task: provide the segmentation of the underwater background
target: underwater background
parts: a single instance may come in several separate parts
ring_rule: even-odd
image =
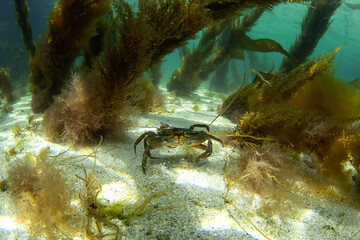
[[[360,26],[356,23],[360,21],[359,10],[350,8],[343,3],[336,11],[332,18],[332,22],[325,34],[320,40],[318,44],[310,58],[314,58],[323,52],[343,45],[345,46],[336,57],[334,62],[336,67],[336,74],[341,78],[348,81],[352,81],[359,76],[359,70],[355,67],[359,65],[359,56],[360,52],[359,43],[359,39]],[[281,44],[285,50],[289,48],[301,31],[301,21],[308,7],[301,4],[284,4],[274,8],[272,11],[265,12],[258,21],[249,34],[252,38],[269,38],[274,40]],[[283,58],[282,54],[276,53],[256,53],[260,59],[263,58],[262,64],[255,69],[266,71],[272,68],[278,69]],[[164,74],[162,81],[165,84],[172,74],[174,69],[180,66],[181,62],[177,52],[170,54],[166,57],[162,69]],[[235,61],[240,71],[244,72],[250,67],[256,67],[247,59],[244,61]],[[189,45],[198,43],[198,40],[190,41]]]
[[[15,0],[0,2],[0,188],[0,239],[360,239],[359,219],[360,177],[360,1],[354,0],[293,1],[289,0],[227,1],[207,0]]]
[[[314,58],[323,52],[343,45],[345,46],[336,57],[334,63],[337,75],[341,78],[347,81],[351,81],[359,76],[359,70],[358,68],[360,59],[359,57],[360,53],[359,38],[360,27],[358,23],[360,19],[359,9],[352,9],[343,4],[336,10],[333,16],[331,25],[319,42],[310,58]],[[289,48],[301,31],[301,21],[308,7],[300,4],[284,4],[274,8],[272,11],[265,12],[261,17],[256,25],[252,29],[249,35],[254,38],[269,38],[274,40],[281,44],[285,50]],[[269,70],[274,66],[277,70],[283,58],[282,54],[276,53],[255,53],[260,55],[259,58],[264,58],[263,62],[263,66],[255,66],[260,70]],[[167,62],[163,65],[164,77],[163,81],[167,81],[168,77],[172,75],[172,70],[166,71],[168,69],[172,69],[180,65],[180,61],[177,52],[166,57]],[[250,67],[254,67],[248,60],[236,62],[240,70],[245,71]]]
[[[310,58],[314,57],[325,51],[344,45],[344,48],[338,53],[334,62],[336,69],[336,74],[341,78],[348,81],[353,80],[359,76],[360,53],[359,38],[360,27],[358,23],[360,19],[359,9],[352,9],[343,3],[336,11],[332,18],[332,22],[329,28],[321,39]],[[301,22],[307,8],[307,5],[297,4],[283,4],[263,14],[256,25],[252,29],[249,35],[254,38],[269,38],[274,40],[281,44],[284,49],[288,49],[301,31]],[[26,73],[27,58],[25,57],[26,53],[20,35],[19,27],[16,24],[15,12],[12,1],[3,1],[0,4],[1,17],[0,15],[0,29],[1,33],[0,38],[1,46],[0,65],[14,69],[13,77],[16,81],[20,74]],[[54,5],[54,0],[37,0],[28,2],[30,10],[28,19],[32,22],[34,38],[36,42],[47,27],[48,16]],[[165,62],[162,66],[163,76],[162,81],[165,85],[175,69],[181,65],[179,53],[175,52],[165,57]],[[269,70],[273,67],[278,68],[283,58],[282,54],[276,53],[257,53],[260,59],[264,57],[263,66],[257,66],[262,70]],[[243,71],[250,67],[255,67],[247,60],[243,61],[235,61],[239,69]],[[189,43],[190,46],[199,42],[195,40]],[[134,1],[129,1],[131,4],[136,5]],[[15,70],[22,67],[19,71]],[[19,61],[14,60],[15,57]]]

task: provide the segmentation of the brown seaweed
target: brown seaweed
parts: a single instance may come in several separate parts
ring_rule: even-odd
[[[213,52],[216,44],[217,38],[216,38],[222,31],[224,27],[229,23],[225,22],[219,24],[215,24],[208,28],[204,31],[197,47],[191,52],[188,50],[186,55],[182,58],[182,64],[181,68],[175,70],[167,85],[167,89],[174,92],[178,96],[188,96],[192,93],[199,87],[203,80],[198,75],[206,63],[207,60]]]
[[[188,51],[186,55],[182,58],[182,64],[180,68],[175,70],[167,86],[169,91],[174,91],[175,94],[179,96],[188,96],[198,88],[202,82],[208,80],[210,75],[216,70],[221,68],[223,72],[219,72],[220,75],[218,84],[212,84],[210,85],[217,89],[223,89],[220,91],[226,91],[227,87],[226,80],[224,76],[224,72],[227,74],[226,61],[229,62],[228,58],[239,58],[239,55],[234,55],[235,51],[241,55],[244,60],[244,49],[255,51],[279,51],[287,54],[278,43],[269,39],[256,40],[252,40],[245,35],[246,30],[248,32],[266,9],[259,7],[244,16],[240,24],[235,24],[230,31],[230,37],[226,27],[231,25],[234,20],[230,19],[209,27],[206,31],[204,31],[197,47],[192,52]],[[215,56],[211,56],[215,50],[215,45],[218,41],[217,36],[222,33],[220,49]]]
[[[74,219],[69,217],[74,212],[74,208],[71,204],[72,199],[75,195],[70,182],[64,170],[57,168],[55,158],[50,159],[49,154],[49,148],[43,148],[36,156],[30,155],[23,159],[18,159],[16,163],[12,165],[8,171],[8,175],[7,182],[9,186],[8,190],[14,207],[19,210],[18,220],[28,228],[31,238],[35,239],[44,237],[48,239],[58,239],[64,236],[64,231],[68,234],[75,232],[75,224],[77,227],[81,224],[75,222]]]
[[[360,4],[356,4],[346,3],[345,1],[345,5],[350,8],[352,9],[359,10],[360,8]]]
[[[20,26],[21,34],[22,39],[24,43],[26,49],[29,53],[31,57],[33,57],[35,53],[35,48],[36,50],[34,39],[33,41],[32,27],[30,21],[28,21],[28,18],[29,8],[27,4],[26,0],[15,0],[13,1],[16,14],[17,24]]]
[[[195,37],[197,32],[214,23],[206,3],[199,0],[188,1],[182,0],[171,1],[167,0],[139,0],[137,11],[124,1],[114,2],[114,17],[105,37],[105,47],[99,56],[92,60],[90,75],[95,72],[98,77],[90,82],[86,82],[88,70],[81,74],[83,79],[80,84],[69,84],[46,115],[44,121],[45,128],[49,136],[56,136],[82,144],[87,138],[91,142],[98,140],[100,135],[112,132],[120,126],[121,130],[118,135],[123,135],[123,130],[130,125],[128,120],[138,111],[149,111],[161,102],[161,98],[151,83],[143,79],[143,73],[160,63],[163,57],[178,48],[186,44],[188,40]],[[52,69],[64,56],[59,54],[57,58],[39,50],[33,59],[31,88],[34,95],[32,101],[34,110],[40,110],[47,107],[55,95],[59,94],[65,84],[63,80],[68,74],[74,58],[74,51],[70,51],[58,69],[49,72],[41,71]],[[81,42],[76,49],[76,53],[81,50],[80,46],[86,44],[95,32],[95,22],[106,13],[108,1],[100,1],[86,6],[84,11],[93,10],[94,15],[89,16],[88,23],[89,31],[82,35]],[[66,50],[61,44],[65,38],[61,37],[57,45],[47,45],[54,41],[48,41],[51,31],[48,31],[47,36],[43,38],[38,49],[44,47],[45,50],[54,47],[52,53],[61,52],[63,55]],[[51,30],[56,22],[57,16],[64,12],[61,7],[57,7],[53,12],[50,19],[49,30]],[[91,106],[88,113],[80,109],[82,105]],[[271,2],[262,2],[258,5],[271,5]],[[77,99],[77,92],[82,92],[81,99]],[[77,88],[85,84],[86,91]],[[70,9],[68,13],[70,17],[74,14]],[[58,28],[65,31],[60,24]],[[64,0],[64,4],[71,0]],[[54,35],[49,39],[56,39]]]
[[[284,58],[282,63],[280,67],[280,71],[286,72],[290,72],[294,68],[299,65],[305,62],[307,59],[313,52],[317,45],[319,41],[323,36],[326,32],[332,21],[331,18],[337,8],[341,5],[342,1],[340,0],[324,0],[320,1],[312,1],[311,6],[309,6],[308,11],[302,22],[301,27],[301,34],[290,48],[289,53],[293,57],[298,60],[296,63],[292,62],[290,58]]]
[[[95,25],[100,18],[109,10],[110,5],[110,0],[62,0],[60,3],[55,5],[55,9],[50,14],[48,29],[39,41],[35,54],[30,63],[30,89],[33,95],[31,104],[33,112],[44,112],[52,102],[54,96],[58,95],[66,83],[73,63],[76,57],[80,55],[83,48],[91,37],[95,35]]]
[[[0,70],[0,89],[5,97],[5,99],[9,102],[16,100],[16,98],[13,92],[13,89],[10,83],[10,69],[8,69],[1,67]]]
[[[204,81],[208,79],[211,74],[215,72],[214,76],[210,82],[210,89],[223,89],[219,91],[227,91],[228,87],[227,86],[228,84],[226,80],[227,68],[226,66],[230,60],[230,58],[245,59],[244,49],[233,47],[234,43],[238,44],[236,39],[234,39],[235,32],[244,34],[250,30],[261,16],[266,9],[262,7],[257,7],[252,11],[248,11],[239,22],[232,25],[229,35],[225,30],[223,33],[221,46],[218,46],[220,49],[216,55],[208,61],[202,68],[198,76]]]
[[[239,59],[244,60],[244,50],[260,52],[277,52],[281,53],[287,57],[290,57],[289,53],[285,50],[284,50],[280,44],[273,40],[264,38],[254,40],[249,37],[243,32],[238,30],[233,30],[229,42],[229,47],[231,48],[230,55],[231,58],[235,58]]]
[[[150,75],[151,81],[154,86],[158,87],[159,84],[163,75],[161,71],[161,63],[157,64],[156,64],[151,67]]]
[[[256,81],[240,90],[235,95],[236,99],[233,106],[226,111],[226,115],[238,123],[236,130],[231,136],[237,142],[238,146],[259,145],[268,140],[278,142],[290,152],[297,154],[308,154],[312,158],[311,168],[315,168],[320,176],[333,179],[340,185],[336,186],[343,191],[349,191],[354,183],[358,191],[359,182],[353,182],[360,174],[358,165],[359,159],[359,150],[360,142],[358,136],[359,130],[351,124],[358,120],[360,115],[360,102],[359,91],[350,84],[336,77],[331,69],[331,64],[338,49],[331,54],[322,56],[296,68],[288,74],[279,73],[262,76],[261,81]],[[348,163],[356,171],[351,171],[345,168]],[[223,103],[229,103],[230,99]]]

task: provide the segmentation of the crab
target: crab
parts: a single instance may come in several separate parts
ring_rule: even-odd
[[[147,158],[151,158],[155,159],[157,158],[151,156],[150,150],[156,149],[167,148],[174,148],[178,146],[189,146],[205,150],[202,154],[196,157],[195,162],[197,162],[208,157],[212,154],[212,139],[218,141],[224,146],[222,140],[218,138],[208,134],[204,131],[198,131],[194,130],[195,127],[200,128],[204,128],[209,132],[209,126],[204,124],[197,124],[193,125],[188,128],[180,128],[172,127],[166,124],[162,124],[157,130],[157,132],[148,131],[143,134],[135,141],[134,146],[135,156],[136,154],[136,146],[144,139],[144,150],[142,162],[142,169],[144,174],[146,174],[146,168]],[[208,142],[207,146],[203,144],[206,140]]]

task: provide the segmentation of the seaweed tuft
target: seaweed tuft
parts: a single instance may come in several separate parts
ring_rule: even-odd
[[[55,101],[46,112],[43,119],[45,134],[54,140],[69,141],[74,144],[81,145],[99,142],[100,136],[114,131],[120,135],[123,135],[125,129],[131,125],[130,113],[134,111],[129,104],[119,105],[116,109],[108,107],[105,103],[107,96],[102,94],[101,78],[100,73],[95,70],[88,73],[77,74],[73,76],[71,82],[55,100]]]
[[[71,68],[76,57],[80,56],[84,46],[87,44],[89,39],[95,35],[96,31],[96,24],[99,19],[110,10],[110,0],[63,0],[58,4],[57,2],[53,11],[51,12],[47,30],[39,41],[34,57],[30,60],[30,89],[33,95],[31,104],[32,110],[36,113],[44,112],[50,105],[53,101],[53,97],[60,94],[62,88],[66,85],[67,79],[69,77]]]
[[[9,102],[15,101],[18,98],[14,95],[13,90],[13,89],[10,83],[10,69],[6,68],[0,67],[0,89],[5,97],[5,99]]]
[[[7,184],[9,185],[8,190],[13,203],[18,211],[18,221],[26,225],[32,237],[35,238],[45,237],[48,239],[57,239],[64,236],[63,233],[71,233],[74,229],[75,223],[69,217],[74,210],[70,203],[73,196],[72,186],[63,170],[55,167],[55,162],[48,159],[49,148],[45,148],[40,151],[38,155],[19,160],[8,169],[8,175]]]
[[[310,156],[312,160],[308,167],[317,171],[311,176],[315,179],[316,174],[336,185],[345,193],[356,193],[360,182],[354,181],[360,174],[358,165],[359,159],[358,149],[360,145],[358,136],[360,132],[355,124],[360,115],[360,102],[359,91],[350,84],[336,77],[331,69],[331,63],[337,50],[326,57],[322,56],[296,68],[288,74],[272,74],[261,76],[262,82],[255,79],[253,83],[233,94],[230,99],[226,100],[226,105],[234,101],[233,107],[227,109],[227,117],[230,112],[229,109],[233,110],[231,117],[236,120],[238,124],[232,136],[239,146],[256,145],[261,145],[266,138],[276,141],[292,155],[304,154]]]

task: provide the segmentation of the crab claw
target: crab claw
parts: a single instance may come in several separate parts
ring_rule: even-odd
[[[195,127],[206,128],[209,133],[209,126],[205,124],[195,124],[191,126],[188,128],[191,130],[193,130]]]

